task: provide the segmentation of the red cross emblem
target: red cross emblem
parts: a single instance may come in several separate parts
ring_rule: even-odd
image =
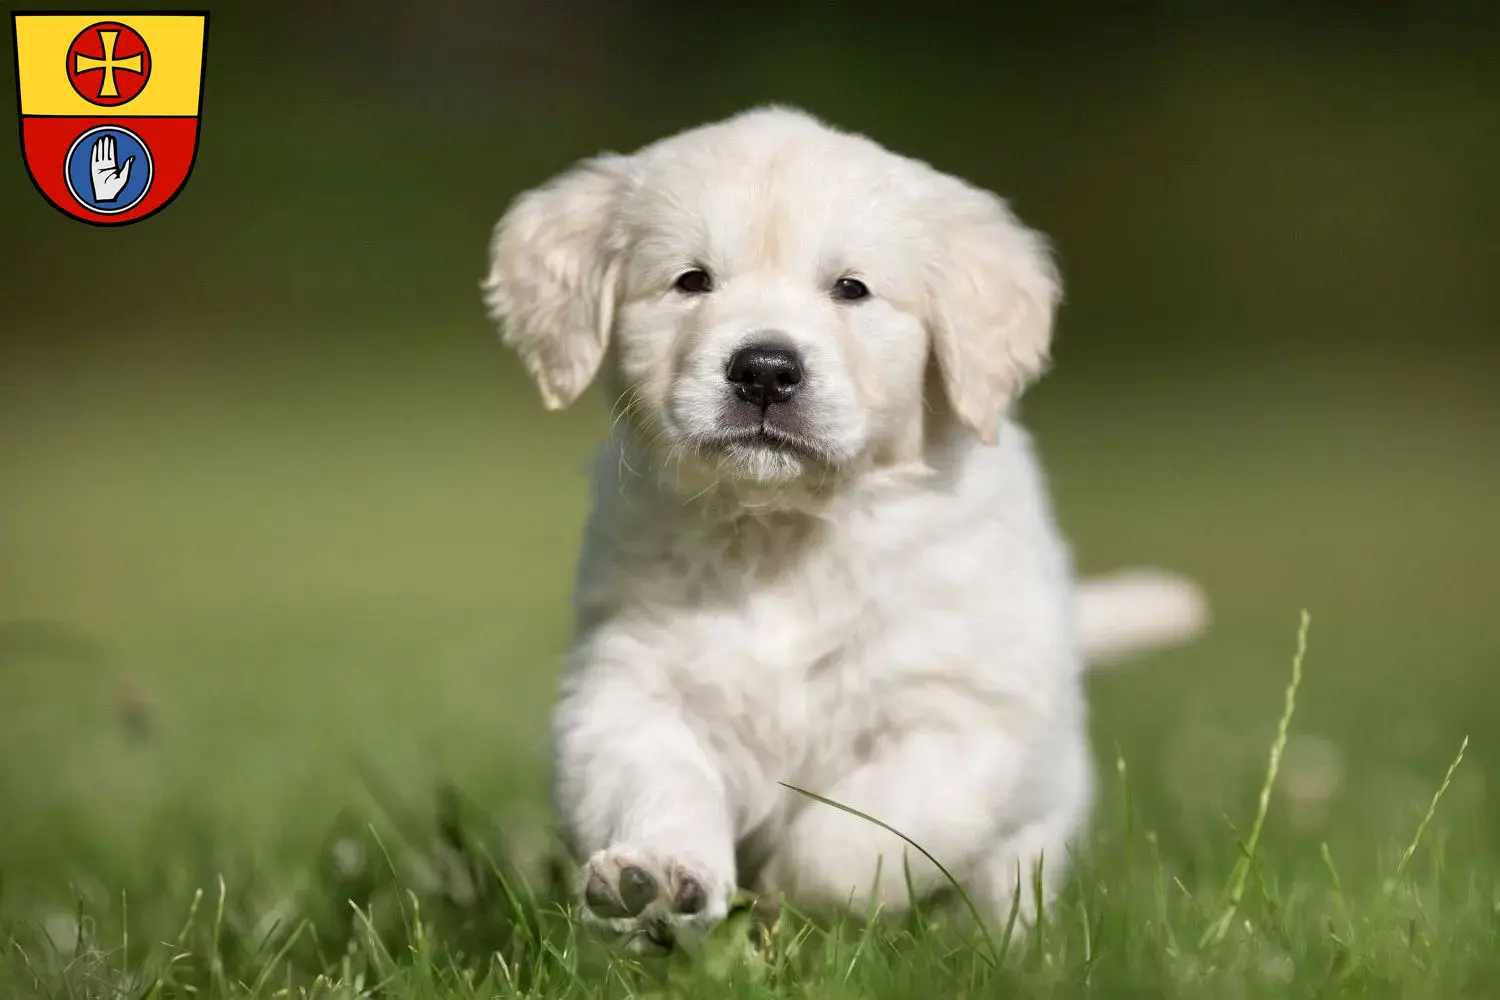
[[[121,105],[136,97],[146,85],[151,69],[150,53],[143,38],[134,30],[123,24],[107,21],[90,25],[75,37],[67,52],[67,73],[74,89],[83,98],[93,104],[109,107]]]

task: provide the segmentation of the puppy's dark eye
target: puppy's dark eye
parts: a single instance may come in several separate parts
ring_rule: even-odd
[[[845,277],[836,282],[832,290],[832,294],[835,299],[842,301],[857,301],[869,297],[870,293],[868,287],[862,282],[856,279]]]
[[[713,287],[712,277],[703,269],[693,269],[685,272],[676,279],[675,288],[680,291],[687,294],[703,294],[711,291]]]

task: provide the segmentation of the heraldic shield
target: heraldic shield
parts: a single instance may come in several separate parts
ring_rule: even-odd
[[[162,210],[181,192],[193,168],[198,144],[208,12],[109,12],[93,13],[12,13],[23,153],[30,176],[40,193],[59,210],[83,222],[110,227],[140,221]]]

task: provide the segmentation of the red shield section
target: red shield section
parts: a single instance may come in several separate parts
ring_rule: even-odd
[[[143,219],[164,208],[182,189],[194,164],[200,121],[197,117],[26,117],[22,119],[23,152],[32,181],[51,203],[75,218],[98,225],[119,225]],[[129,206],[117,209],[90,196],[90,144],[99,129],[126,129],[140,144],[129,143],[132,163],[125,164],[125,140],[121,140],[121,163],[108,165],[117,172],[121,168],[130,170],[136,181],[125,188]],[[147,185],[142,193],[140,186],[144,180]]]

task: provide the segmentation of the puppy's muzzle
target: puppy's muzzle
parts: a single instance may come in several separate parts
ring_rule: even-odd
[[[763,411],[774,405],[787,403],[794,397],[803,381],[804,374],[802,361],[798,353],[787,347],[766,343],[754,343],[736,350],[730,359],[726,369],[726,378],[740,399],[759,406]]]

